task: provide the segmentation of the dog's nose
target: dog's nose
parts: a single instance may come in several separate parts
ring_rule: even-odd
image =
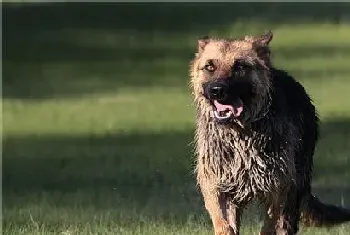
[[[223,100],[225,99],[227,95],[225,87],[221,86],[214,86],[210,88],[210,98],[216,100]]]

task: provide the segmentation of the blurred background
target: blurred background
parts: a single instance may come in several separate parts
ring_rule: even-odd
[[[191,102],[188,74],[188,64],[196,50],[197,38],[203,35],[226,36],[259,35],[270,29],[275,33],[271,45],[275,67],[287,70],[304,85],[316,104],[322,120],[321,138],[316,151],[313,190],[323,201],[350,207],[350,103],[349,99],[350,73],[350,4],[344,3],[116,3],[46,3],[8,4],[2,3],[3,39],[3,85],[3,232],[7,234],[211,234],[211,224],[196,186],[193,173],[194,159],[192,142],[194,129],[194,108]],[[260,215],[252,208],[245,213],[244,228],[245,234],[256,234],[261,223]],[[305,229],[304,234],[348,234],[350,226],[340,226],[331,230]]]

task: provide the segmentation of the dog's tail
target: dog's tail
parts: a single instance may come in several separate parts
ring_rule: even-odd
[[[312,195],[307,198],[302,214],[301,220],[305,226],[314,226],[318,227],[325,226],[331,226],[339,224],[350,221],[350,209],[343,208],[333,205],[322,203],[319,199]]]

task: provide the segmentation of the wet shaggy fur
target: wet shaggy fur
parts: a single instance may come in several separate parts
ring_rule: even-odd
[[[246,36],[236,39],[226,39],[204,38],[198,41],[198,50],[190,66],[191,85],[197,111],[196,118],[196,133],[195,137],[197,158],[197,180],[205,202],[205,206],[212,219],[215,234],[239,234],[240,216],[245,206],[254,198],[265,204],[265,219],[261,234],[297,234],[300,218],[308,225],[332,225],[350,220],[350,211],[322,203],[311,194],[311,186],[314,150],[318,135],[318,117],[311,100],[302,85],[286,72],[272,66],[269,44],[272,39],[272,32],[259,37]],[[216,81],[223,81],[231,85],[230,93],[238,93],[235,97],[243,101],[243,114],[226,124],[218,123],[213,116],[213,101],[206,96],[203,86]],[[210,65],[212,70],[207,70]]]

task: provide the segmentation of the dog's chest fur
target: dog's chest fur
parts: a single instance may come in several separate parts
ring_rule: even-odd
[[[294,172],[291,168],[293,164],[291,159],[284,152],[283,147],[269,149],[272,140],[269,136],[265,136],[258,133],[243,134],[231,128],[223,128],[212,122],[202,120],[197,123],[196,144],[198,157],[197,166],[198,180],[200,184],[206,184],[206,187],[229,193],[231,198],[238,203],[244,203],[249,201],[255,197],[263,197],[270,196],[283,188],[287,181],[293,178]]]

